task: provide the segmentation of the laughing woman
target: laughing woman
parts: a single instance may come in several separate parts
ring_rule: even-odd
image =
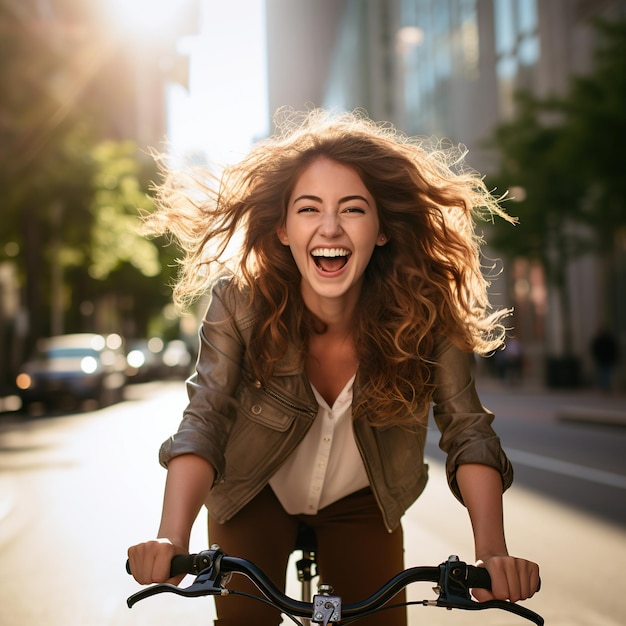
[[[430,405],[441,435],[450,489],[467,509],[474,534],[475,556],[493,577],[493,591],[475,592],[479,600],[494,597],[515,602],[532,596],[538,582],[538,565],[508,554],[503,526],[502,493],[512,482],[512,468],[491,425],[493,416],[478,399],[470,369],[470,354],[491,352],[503,343],[502,311],[492,311],[480,265],[480,239],[473,228],[476,216],[506,216],[476,174],[461,169],[459,154],[426,147],[360,115],[315,112],[286,116],[273,137],[256,145],[242,162],[227,169],[219,181],[207,175],[169,175],[160,189],[158,210],[148,218],[149,232],[173,235],[185,252],[174,296],[181,305],[210,290],[210,302],[199,332],[200,348],[196,371],[188,382],[189,402],[178,431],[162,445],[159,459],[168,472],[158,537],[128,549],[135,578],[143,584],[168,580],[171,556],[188,551],[191,528],[203,504],[208,508],[209,538],[227,553],[253,560],[283,589],[286,567],[300,521],[308,523],[317,532],[319,573],[347,603],[362,600],[404,567],[401,518],[427,485],[424,451]],[[217,625],[276,626],[281,620],[277,611],[248,599],[217,599]],[[406,611],[397,608],[384,614],[387,626],[405,626]],[[249,581],[236,578],[230,587],[251,591]],[[362,624],[379,624],[374,616]]]

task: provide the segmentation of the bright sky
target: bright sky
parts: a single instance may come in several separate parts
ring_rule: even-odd
[[[267,134],[268,120],[266,86],[265,49],[264,0],[201,0],[202,10],[198,36],[188,38],[181,42],[181,49],[190,53],[190,75],[189,92],[178,85],[173,85],[168,92],[168,139],[177,153],[202,152],[213,163],[219,165],[237,160],[246,153],[252,141]]]

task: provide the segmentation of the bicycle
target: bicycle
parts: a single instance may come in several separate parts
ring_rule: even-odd
[[[311,601],[312,595],[311,591],[312,581],[317,575],[317,539],[314,529],[305,523],[301,522],[298,529],[296,540],[292,553],[300,552],[302,557],[295,562],[297,574],[297,578],[300,584],[301,590],[301,599],[304,601]],[[307,618],[302,620],[302,626],[310,626],[310,619]]]
[[[126,600],[129,609],[139,601],[157,594],[167,592],[186,597],[197,597],[211,595],[244,595],[272,605],[296,624],[304,624],[296,618],[304,618],[323,626],[346,625],[370,614],[399,606],[398,604],[388,604],[397,593],[410,584],[416,582],[432,582],[436,585],[433,589],[438,595],[437,599],[405,602],[403,606],[414,605],[432,606],[449,609],[473,610],[500,609],[517,615],[539,626],[543,626],[544,620],[540,615],[520,605],[498,600],[479,602],[471,599],[470,588],[490,588],[491,581],[486,569],[467,564],[454,555],[437,566],[424,566],[408,568],[399,573],[368,598],[358,603],[343,605],[341,599],[328,584],[320,584],[311,602],[293,599],[281,592],[255,564],[245,559],[228,556],[215,544],[210,549],[195,554],[174,556],[170,575],[191,574],[197,576],[192,584],[184,588],[169,584],[155,584],[135,593]],[[263,595],[257,596],[230,590],[226,586],[232,574],[241,574],[249,578]],[[131,572],[127,561],[127,572]]]

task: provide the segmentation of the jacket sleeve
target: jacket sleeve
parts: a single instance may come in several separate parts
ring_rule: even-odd
[[[222,286],[216,286],[212,293],[211,300],[199,332],[199,352],[195,373],[186,381],[189,400],[177,432],[162,444],[159,454],[160,463],[165,467],[173,457],[189,453],[197,455],[208,461],[216,469],[216,481],[220,480],[224,471],[224,451],[236,414],[237,407],[236,392],[240,384],[244,349],[244,343],[236,323],[234,299],[229,296],[233,293]]]
[[[435,371],[436,388],[433,397],[434,403],[433,412],[434,418],[441,435],[439,446],[447,454],[446,467],[447,480],[451,490],[460,503],[464,503],[456,479],[456,470],[460,464],[475,463],[491,466],[501,473],[504,491],[510,486],[513,480],[513,468],[501,446],[500,440],[491,426],[494,415],[483,406],[477,394],[470,367],[470,355],[461,351],[447,341],[441,347],[436,360]]]

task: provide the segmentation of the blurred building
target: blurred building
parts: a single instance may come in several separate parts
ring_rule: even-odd
[[[593,20],[597,17],[617,19],[626,17],[625,0],[383,0],[267,0],[269,112],[285,104],[300,110],[313,105],[341,109],[364,108],[374,120],[388,120],[408,134],[446,138],[469,147],[468,164],[485,174],[495,170],[496,165],[484,144],[495,125],[512,117],[515,91],[524,87],[540,97],[566,94],[572,76],[586,73],[591,67],[594,42]],[[516,305],[516,332],[528,361],[530,374],[543,379],[545,354],[560,353],[558,315],[550,316],[551,297],[539,268],[522,260],[509,262],[493,293],[496,305]],[[581,358],[586,373],[590,370],[589,346],[591,335],[604,319],[612,317],[623,342],[626,346],[626,303],[620,294],[616,313],[603,310],[599,289],[602,268],[592,258],[585,258],[572,264],[570,279],[577,287],[570,305],[573,319],[575,354]]]
[[[26,3],[19,0],[2,0],[0,15],[0,33],[5,28],[17,28],[29,36],[37,38],[43,45],[58,49],[76,50],[73,62],[55,74],[59,98],[59,107],[69,110],[87,100],[101,100],[103,133],[113,139],[134,139],[141,145],[154,145],[162,140],[166,130],[165,86],[172,81],[186,83],[187,59],[178,52],[177,43],[182,36],[196,32],[200,0],[182,0],[164,30],[146,9],[147,3],[135,8],[136,20],[129,24],[130,10],[119,8],[123,3],[103,0],[42,0]],[[163,9],[157,5],[154,9],[154,14]],[[157,26],[162,30],[155,33]]]
[[[271,117],[279,107],[289,106],[301,111],[309,105],[320,106],[324,104],[331,64],[338,44],[346,35],[342,33],[342,25],[348,0],[318,0],[311,2],[304,0],[266,0],[266,22],[268,97],[268,109]]]

